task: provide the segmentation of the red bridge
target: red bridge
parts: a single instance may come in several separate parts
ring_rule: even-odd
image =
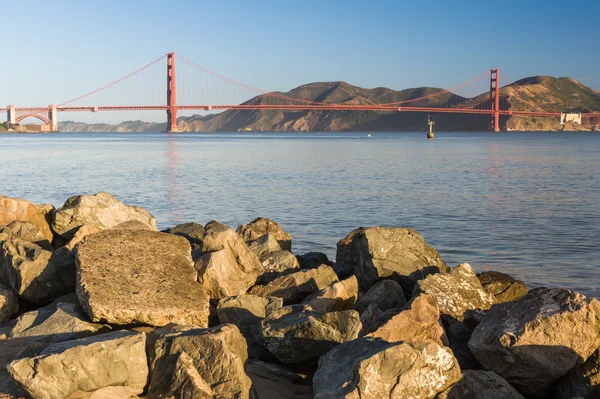
[[[203,111],[240,110],[250,111],[261,110],[306,111],[359,111],[481,114],[490,116],[490,126],[493,131],[500,131],[499,120],[500,115],[511,116],[548,117],[561,118],[561,112],[516,111],[508,109],[508,101],[500,101],[499,69],[492,69],[489,74],[490,83],[488,99],[474,103],[465,102],[453,104],[449,101],[439,106],[419,106],[419,102],[429,101],[444,94],[451,94],[450,89],[419,97],[393,103],[361,105],[345,103],[332,103],[311,101],[275,92],[268,92],[242,83],[212,71],[174,53],[168,53],[149,64],[122,78],[98,89],[60,104],[46,107],[21,107],[9,106],[0,110],[7,113],[7,123],[18,124],[27,118],[38,118],[51,131],[57,131],[57,112],[102,112],[125,111],[167,111],[167,132],[178,132],[177,119],[177,112],[194,110]],[[154,105],[80,105],[80,103],[90,100],[100,93],[121,85],[130,79],[141,74],[166,59],[166,103]],[[211,101],[178,103],[176,77],[176,60],[180,61],[188,67],[204,76],[204,83],[201,76],[195,85],[187,83],[184,87],[188,92],[207,99],[212,96]],[[253,100],[238,103],[224,101],[233,94],[241,99],[250,92],[254,96]],[[592,118],[600,118],[600,113],[580,114],[584,121],[591,122]],[[464,86],[487,75],[487,73],[456,87]],[[262,94],[262,101],[256,101],[256,94]],[[207,77],[211,77],[214,81],[208,82]]]

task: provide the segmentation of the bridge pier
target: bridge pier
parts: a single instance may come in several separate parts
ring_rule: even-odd
[[[59,130],[57,126],[58,122],[57,113],[57,109],[56,105],[51,105],[50,104],[48,114],[50,122],[51,120],[50,131],[54,132]]]
[[[16,123],[16,115],[15,106],[13,105],[9,105],[7,108],[7,122],[12,125],[15,125]]]

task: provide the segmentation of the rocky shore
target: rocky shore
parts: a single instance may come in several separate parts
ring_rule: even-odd
[[[338,242],[335,263],[321,253],[292,254],[292,236],[276,222],[261,217],[234,229],[213,220],[204,225],[187,223],[159,232],[155,218],[145,209],[124,204],[108,193],[70,197],[60,209],[0,195],[0,398],[85,399],[175,398],[179,399],[396,398],[498,398],[600,398],[600,302],[565,289],[542,287],[529,290],[523,282],[496,271],[476,274],[468,263],[450,268],[421,235],[409,228],[359,227]]]

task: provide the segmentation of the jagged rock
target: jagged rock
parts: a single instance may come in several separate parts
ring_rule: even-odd
[[[330,266],[334,264],[328,258],[326,254],[319,252],[309,252],[304,254],[297,256],[298,261],[302,269],[308,269],[317,268],[323,264]]]
[[[3,284],[0,284],[0,324],[3,324],[11,320],[14,315],[18,313],[19,307],[18,299],[15,293],[8,287]]]
[[[389,342],[368,337],[363,337],[337,346],[319,360],[319,366],[313,380],[314,399],[339,398],[360,398],[367,399],[390,398],[434,398],[436,394],[444,390],[460,379],[461,373],[459,366],[450,349],[442,347],[431,341],[415,343],[399,342]]]
[[[274,235],[270,234],[265,234],[256,240],[252,242],[249,246],[251,250],[255,253],[261,262],[270,254],[282,251],[282,249]]]
[[[312,388],[302,376],[277,364],[267,363],[257,360],[249,360],[246,366],[246,373],[252,381],[253,395],[250,396],[254,399],[312,399]]]
[[[153,395],[172,395],[178,398],[234,398],[245,399],[249,398],[251,382],[244,370],[244,365],[247,359],[247,349],[246,342],[238,328],[231,324],[227,324],[208,329],[202,329],[189,326],[179,326],[157,330],[157,338],[149,347],[149,360],[151,373],[149,393]]]
[[[331,267],[322,264],[318,269],[302,270],[297,272],[279,277],[264,286],[254,286],[250,291],[250,293],[264,297],[273,296],[283,298],[285,305],[295,303],[299,303],[309,295],[326,287],[334,282],[338,281],[337,276]]]
[[[148,226],[155,231],[157,230],[156,221],[154,217],[146,210],[136,206],[129,206],[124,204],[109,193],[102,192],[92,195],[83,195],[71,197],[64,203],[63,207],[55,210],[52,214],[52,230],[57,234],[68,240],[72,238],[73,234],[78,227],[85,225],[91,225],[101,230],[105,230],[116,226],[122,223],[130,221],[138,221]]]
[[[583,363],[577,366],[561,379],[555,388],[555,395],[556,399],[570,399],[578,397],[584,398],[595,399],[600,398],[600,348]]]
[[[383,325],[393,317],[399,313],[404,309],[400,308],[391,308],[383,312],[375,303],[371,303],[360,315],[360,319],[362,326],[359,336],[361,337],[373,332]]]
[[[337,247],[336,262],[352,262],[356,276],[362,289],[366,291],[380,279],[390,277],[396,278],[405,292],[412,292],[414,282],[423,278],[429,274],[448,271],[447,267],[436,250],[425,242],[422,236],[413,229],[401,228],[369,227],[356,229],[345,238],[338,242]]]
[[[58,342],[82,338],[96,334],[110,332],[110,327],[106,325],[92,323],[88,321],[87,316],[81,307],[75,294],[71,294],[59,298],[51,304],[36,310],[25,313],[15,320],[14,324],[8,336],[12,339],[29,337],[35,340]]]
[[[270,234],[274,236],[283,250],[291,251],[292,241],[292,237],[289,233],[285,232],[279,224],[267,218],[256,218],[247,225],[243,224],[239,226],[236,231],[247,241],[251,242],[256,240],[266,234]]]
[[[209,298],[205,291],[196,281],[196,274],[191,257],[190,243],[185,238],[163,233],[139,230],[107,230],[90,236],[77,247],[77,293],[82,306],[92,321],[119,324],[141,323],[156,326],[163,326],[170,323],[195,324],[202,327],[208,325],[209,307]]]
[[[401,286],[397,283],[391,280],[383,280],[374,284],[367,292],[367,293],[360,297],[356,304],[355,308],[359,313],[363,313],[370,304],[375,304],[380,310],[384,311],[393,308],[404,308],[406,301],[404,293]]]
[[[250,249],[244,240],[229,227],[211,220],[206,226],[203,241],[203,254],[194,265],[198,273],[198,280],[205,288],[212,299],[218,299],[243,294],[253,285],[264,270],[258,258]]]
[[[73,291],[75,284],[75,269],[72,258],[47,251],[35,244],[19,238],[6,239],[0,247],[0,280],[22,298],[37,304],[42,304],[50,302],[60,296]]]
[[[502,303],[519,299],[526,295],[528,293],[528,289],[524,282],[520,280],[517,280],[510,276],[496,271],[488,271],[477,275],[478,278],[485,291],[494,296],[497,303]]]
[[[249,333],[249,329],[266,317],[269,313],[282,307],[283,303],[282,299],[273,297],[266,298],[250,294],[244,294],[234,297],[223,298],[219,302],[216,310],[221,324],[225,324],[230,323],[236,325],[245,336]]]
[[[37,226],[38,228],[49,242],[52,242],[53,238],[53,234],[49,224],[49,213],[54,210],[54,206],[45,204],[37,205],[23,199],[0,196],[0,225],[8,225],[14,221],[29,222]]]
[[[283,363],[290,364],[315,360],[339,344],[357,338],[361,326],[358,313],[352,310],[324,313],[317,312],[305,305],[291,305],[272,312],[253,330],[254,338]]]
[[[504,379],[493,372],[480,370],[466,370],[459,381],[443,392],[438,395],[435,399],[524,399],[524,397],[520,394]]]
[[[69,252],[74,250],[77,244],[79,244],[86,236],[97,233],[101,231],[99,228],[89,225],[84,225],[77,228],[74,233],[72,238],[61,248],[65,248]]]
[[[345,280],[336,282],[308,296],[303,302],[303,304],[310,305],[315,311],[324,312],[337,311],[351,309],[355,303],[358,296],[358,282],[355,276],[353,276]]]
[[[148,375],[148,368],[145,347],[145,334],[125,331],[118,331],[91,337],[58,343],[48,346],[39,355],[15,360],[8,367],[10,374],[25,390],[32,397],[38,399],[62,399],[78,391],[93,391],[109,386],[127,386],[136,394],[141,394],[144,390]]]
[[[600,303],[595,299],[587,300],[584,295],[563,289],[541,287],[531,290],[529,294],[517,301],[497,305],[488,311],[474,331],[469,343],[470,350],[484,367],[499,374],[525,396],[544,396],[551,384],[578,364],[588,359],[596,348],[600,347]]]
[[[40,229],[34,224],[29,222],[18,221],[14,221],[4,227],[0,227],[0,233],[5,229],[10,229],[14,236],[33,243],[41,247],[46,250],[52,251],[53,249],[48,239]]]
[[[375,331],[367,335],[369,337],[382,339],[389,342],[397,342],[401,341],[410,342],[419,342],[430,340],[441,346],[448,346],[448,341],[440,319],[440,312],[435,299],[427,295],[420,295],[415,298],[407,305],[406,309],[394,316]]]
[[[452,350],[462,370],[467,370],[469,369],[478,370],[482,368],[480,364],[474,356],[469,348],[468,343],[471,337],[473,330],[454,318],[446,315],[442,315],[441,320],[448,339],[448,345]]]
[[[190,243],[192,247],[192,251],[198,248],[202,248],[203,243],[202,239],[205,231],[203,226],[197,223],[191,222],[189,223],[180,224],[171,228],[164,230],[165,233],[173,234],[181,236],[187,239]]]
[[[464,320],[466,310],[489,309],[495,302],[495,298],[484,290],[475,273],[469,264],[465,263],[455,267],[451,273],[430,275],[416,283],[413,293],[414,296],[424,293],[431,295],[437,302],[441,313],[447,315],[454,317],[458,320]]]
[[[261,260],[264,271],[257,279],[257,284],[267,284],[271,281],[280,276],[291,273],[300,269],[300,266],[296,257],[290,252],[286,250],[281,250],[267,255]]]

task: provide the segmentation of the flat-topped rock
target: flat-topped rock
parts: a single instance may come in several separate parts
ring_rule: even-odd
[[[112,194],[105,192],[100,192],[93,195],[82,195],[70,197],[61,208],[55,210],[52,214],[52,230],[67,240],[71,238],[76,228],[85,225],[91,225],[101,230],[105,230],[111,228],[128,221],[138,221],[156,231],[157,227],[155,218],[145,209],[135,206],[126,205],[117,199]]]
[[[190,243],[184,238],[169,234],[139,230],[110,230],[91,235],[78,246],[76,262],[77,268],[77,293],[81,304],[92,321],[116,324],[146,324],[156,326],[163,326],[170,323],[192,324],[203,327],[208,325],[209,307],[209,298],[202,286],[196,282],[196,274],[191,257]]]
[[[371,227],[366,229],[362,227],[353,231],[345,238],[338,242],[337,247],[336,262],[351,262],[361,287],[365,291],[382,278],[392,277],[397,280],[406,292],[412,292],[415,282],[430,274],[440,272],[447,272],[448,268],[436,250],[425,242],[422,236],[413,229],[402,228]]]
[[[0,196],[0,226],[9,224],[15,221],[29,222],[35,225],[43,234],[48,241],[52,242],[53,238],[53,234],[49,224],[50,216],[50,212],[54,210],[54,206],[45,204],[37,205],[23,199]]]
[[[58,343],[48,346],[37,355],[29,357],[23,357],[12,362],[8,367],[10,374],[27,392],[34,399],[61,399],[79,391],[93,391],[109,386],[127,386],[136,394],[142,394],[148,377],[148,368],[145,347],[145,334],[125,331],[118,331],[92,337]]]
[[[260,217],[255,219],[248,224],[239,225],[236,231],[247,241],[250,242],[254,241],[266,234],[271,234],[279,243],[280,247],[284,250],[291,251],[292,245],[292,236],[288,233],[275,221],[265,218]]]

